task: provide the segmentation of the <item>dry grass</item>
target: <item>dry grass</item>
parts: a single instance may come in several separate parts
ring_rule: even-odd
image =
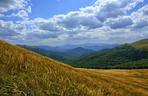
[[[102,82],[102,84],[103,84],[107,83],[106,84],[108,87],[108,89],[116,93],[117,94],[121,94],[116,96],[148,96],[148,69],[138,70],[103,70],[87,69],[78,69],[86,73],[87,71],[87,74],[91,74],[89,75],[94,79],[98,80],[98,82]],[[110,96],[115,96],[114,94]],[[111,91],[110,93],[112,93]]]
[[[73,68],[64,64],[48,58],[39,55],[28,51],[24,49],[14,46],[2,41],[1,43],[0,41],[0,96],[148,96],[148,70],[99,70],[79,69]]]

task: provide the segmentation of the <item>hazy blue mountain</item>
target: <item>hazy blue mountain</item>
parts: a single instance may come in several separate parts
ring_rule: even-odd
[[[75,57],[78,57],[85,54],[92,52],[94,52],[94,50],[84,48],[80,47],[76,47],[78,48],[71,49],[64,52],[66,54],[71,55]]]
[[[42,46],[35,46],[37,47],[48,51],[51,50],[49,51],[54,51],[55,49],[55,47],[45,46],[46,45]]]
[[[72,63],[73,66],[82,67],[86,67],[101,68],[105,67],[114,68],[147,68],[148,66],[148,39],[146,39],[130,44],[126,44],[110,49],[108,49],[100,51],[93,52],[82,56],[73,62]]]
[[[17,45],[19,46],[29,50],[40,54],[44,56],[51,57],[49,58],[55,59],[61,61],[65,61],[68,59],[64,56],[68,56],[64,54],[64,53],[56,51],[52,51],[51,49],[51,51],[40,48],[42,47],[35,46],[21,45]],[[45,48],[45,47],[44,46],[44,48]]]
[[[80,56],[88,54],[93,52],[97,50],[109,49],[110,48],[114,47],[116,45],[112,46],[114,45],[103,44],[105,45],[101,44],[103,45],[95,45],[91,44],[87,45],[83,44],[85,45],[77,45],[61,46],[52,47],[50,46],[35,46],[21,45],[17,45],[20,46],[31,51],[35,52],[40,54],[51,58],[62,62],[71,64],[71,63],[77,59],[79,59]],[[85,46],[83,47],[76,47],[78,46]]]
[[[70,44],[72,45],[68,44],[70,45],[56,46],[45,46],[47,45],[43,46],[38,46],[38,47],[46,50],[55,51],[64,52],[70,50],[72,50],[76,48],[81,47],[85,49],[88,49],[97,51],[105,49],[110,49],[120,45],[116,44],[102,44],[104,43],[96,44],[91,43],[93,44],[88,43],[90,44],[82,44],[74,45]]]
[[[82,55],[92,52],[93,52],[93,50],[87,49],[80,47],[79,47],[65,51],[63,49],[64,52],[59,51],[59,49],[57,52],[57,49],[54,49],[50,47],[46,46],[35,46],[21,45],[16,45],[22,47],[29,50],[40,54],[44,56],[46,56],[59,61],[66,63],[68,63]]]
[[[100,50],[109,49],[119,46],[118,44],[91,44],[89,45],[84,45],[84,48],[90,49],[98,51]]]

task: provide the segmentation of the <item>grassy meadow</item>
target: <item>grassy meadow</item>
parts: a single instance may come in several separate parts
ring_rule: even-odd
[[[109,70],[93,69],[78,69],[81,70],[87,74],[93,79],[97,81],[94,82],[100,82],[100,86],[102,86],[102,88],[101,88],[103,92],[103,96],[148,96],[148,69],[131,70],[121,70],[113,69]]]
[[[102,70],[74,68],[70,66],[40,55],[24,49],[7,43],[8,42],[0,41],[0,96],[148,96],[148,69],[138,70]]]

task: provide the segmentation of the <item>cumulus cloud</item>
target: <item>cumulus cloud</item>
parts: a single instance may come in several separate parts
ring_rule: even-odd
[[[99,20],[104,21],[109,18],[117,18],[118,16],[122,16],[126,14],[127,10],[129,10],[134,7],[140,2],[144,1],[142,0],[119,0],[121,1],[117,0],[97,0],[95,4],[95,7],[92,8],[96,9],[95,15],[96,14],[97,14],[96,16]]]
[[[121,0],[120,2],[117,0],[107,0],[101,1],[103,0],[99,0],[93,5],[88,7],[82,8],[78,11],[71,12],[65,15],[57,15],[52,18],[48,19],[46,23],[42,24],[41,23],[41,28],[46,30],[53,31],[60,29],[58,28],[65,29],[75,31],[79,30],[79,31],[89,30],[97,28],[104,26],[103,25],[107,20],[111,22],[109,22],[109,27],[110,25],[112,29],[125,27],[132,24],[133,23],[132,19],[125,17],[121,17],[124,16],[126,16],[125,15],[127,11],[128,10],[132,8],[138,4],[138,3],[144,1],[142,0]],[[55,22],[50,22],[50,21],[54,21]]]
[[[0,31],[0,37],[4,38],[3,37],[16,36],[20,34],[11,29],[6,28],[2,28],[1,26]]]
[[[40,39],[43,39],[54,38],[58,37],[58,35],[53,33],[53,32],[46,31],[38,30],[34,31],[36,30],[32,31],[34,32],[29,32],[31,33],[27,34],[27,37],[26,35],[27,39],[38,39],[36,40]]]
[[[27,0],[0,0],[0,13],[5,12],[9,10],[19,9],[26,6],[27,2]]]
[[[137,22],[137,23],[134,27],[137,29],[141,28],[146,27],[148,26],[148,18],[145,20],[144,20]]]
[[[65,29],[60,28],[58,25],[51,22],[47,22],[49,23],[44,23],[38,24],[39,28],[43,30],[52,31],[52,32],[63,31]]]
[[[14,26],[13,22],[7,22],[0,20],[0,38],[5,39],[10,39],[15,38],[21,34],[19,33],[13,29],[14,27]]]
[[[60,24],[62,24],[60,25],[69,29],[78,29],[76,28],[83,29],[81,28],[92,29],[97,28],[102,26],[101,21],[100,21],[96,18],[95,17],[90,15],[90,16],[86,14],[83,15],[83,13],[75,12],[73,13],[71,13],[66,16],[62,19],[57,22]]]
[[[28,14],[31,13],[31,4],[29,4],[29,0],[0,0],[0,17],[5,17],[9,18],[14,17],[25,19],[28,18]],[[9,15],[5,15],[5,12],[6,14],[9,10]]]
[[[21,10],[16,14],[13,15],[16,16],[23,18],[23,17],[27,17],[28,15],[28,14],[25,10]]]
[[[122,28],[126,27],[133,24],[133,22],[131,18],[126,16],[124,17],[119,17],[115,19],[110,19],[105,23],[108,25],[113,29]]]
[[[137,29],[135,30],[140,29],[144,27],[147,27],[148,25],[148,5],[146,5],[144,6],[135,12],[134,11],[131,15],[132,20],[133,18],[134,24],[134,28]]]
[[[0,23],[0,28],[1,34],[0,32],[0,37],[10,34],[10,36],[17,36],[20,40],[22,43],[24,39],[26,43],[27,42],[38,41],[38,44],[46,43],[58,43],[62,44],[62,42],[69,42],[74,43],[83,42],[106,42],[123,43],[138,39],[147,38],[148,38],[148,31],[147,33],[148,25],[148,5],[145,5],[137,10],[133,10],[130,14],[129,11],[134,9],[136,5],[145,1],[141,0],[98,0],[92,5],[87,7],[81,8],[77,11],[73,11],[66,14],[64,14],[56,15],[50,18],[46,19],[42,18],[26,19],[31,11],[31,6],[27,3],[30,1],[22,0],[18,1],[20,2],[15,2],[18,0],[3,0],[1,1],[0,2],[0,13],[6,12],[8,10],[13,10],[17,9],[17,12],[16,12],[12,15],[23,19],[22,21],[14,22],[9,22],[3,21],[3,23]],[[0,16],[2,16],[5,14],[1,14]]]

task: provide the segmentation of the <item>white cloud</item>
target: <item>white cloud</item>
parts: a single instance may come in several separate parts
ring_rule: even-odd
[[[29,18],[28,17],[28,14],[31,13],[31,3],[30,5],[29,0],[1,0],[0,3],[0,17],[5,17],[9,18],[14,17],[25,19]],[[5,12],[6,14],[8,10],[9,12],[10,13],[6,15]]]
[[[22,8],[25,7],[28,2],[28,0],[1,0],[0,3],[0,13],[5,12],[9,10],[13,10],[17,9],[17,10]]]
[[[108,43],[112,42],[117,43],[123,43],[132,41],[137,39],[148,38],[148,31],[147,33],[148,25],[148,5],[146,5],[131,13],[127,13],[131,10],[138,4],[144,0],[97,0],[92,6],[84,7],[86,8],[81,8],[77,11],[73,11],[66,14],[56,15],[51,18],[47,19],[41,18],[36,18],[31,20],[29,19],[25,19],[23,18],[28,18],[28,15],[31,11],[31,6],[28,5],[30,4],[22,3],[22,7],[16,6],[14,9],[10,6],[14,5],[11,1],[8,5],[6,4],[3,5],[3,11],[0,11],[1,12],[3,12],[7,10],[13,10],[16,8],[21,8],[14,15],[20,18],[24,19],[24,20],[16,22],[17,23],[3,21],[0,25],[6,28],[8,28],[14,31],[13,33],[18,37],[14,39],[20,40],[20,42],[26,42],[28,43],[37,41],[39,45],[40,44],[44,43],[49,44],[61,44],[65,42],[74,43],[95,42],[104,42]],[[19,35],[14,33],[19,31]],[[21,2],[26,2],[23,0],[21,0]],[[5,5],[10,7],[4,7],[4,5]],[[0,10],[2,10],[2,7],[0,7]],[[2,4],[1,0],[0,4]],[[0,37],[2,37],[1,33]]]
[[[28,17],[28,13],[24,10],[20,10],[19,12],[18,10],[18,13],[13,15],[13,16],[17,16],[21,18]]]
[[[108,25],[113,29],[123,28],[133,24],[133,22],[131,18],[129,17],[131,16],[121,16],[119,17],[114,19],[110,19],[106,21],[106,25]]]

